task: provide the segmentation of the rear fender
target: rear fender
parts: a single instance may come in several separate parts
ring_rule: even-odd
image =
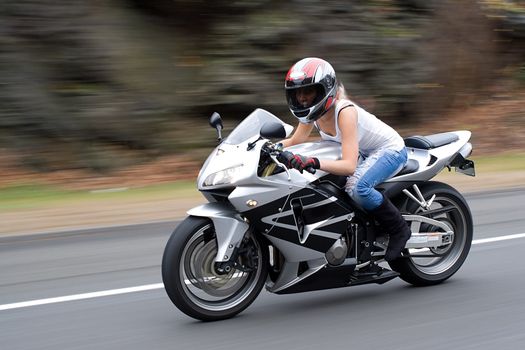
[[[459,154],[465,158],[472,152],[472,145],[468,142],[471,136],[471,132],[463,130],[450,132],[455,134],[458,136],[458,140],[442,146],[426,150],[411,147],[407,147],[408,155],[409,159],[416,159],[419,163],[419,169],[415,172],[393,177],[384,182],[388,183],[405,181],[408,182],[427,181],[434,177],[446,167],[450,165],[458,154]]]
[[[211,219],[215,228],[218,250],[215,262],[225,262],[229,260],[235,248],[239,246],[248,230],[249,226],[242,218],[239,214],[229,203],[221,202],[216,202],[212,203],[207,203],[191,209],[187,213],[192,216],[203,217]]]

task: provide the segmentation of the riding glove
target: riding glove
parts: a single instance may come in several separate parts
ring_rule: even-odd
[[[320,163],[318,158],[314,157],[310,157],[304,156],[287,151],[281,153],[281,158],[284,162],[288,168],[293,168],[298,170],[302,173],[306,168],[319,169],[320,167]]]

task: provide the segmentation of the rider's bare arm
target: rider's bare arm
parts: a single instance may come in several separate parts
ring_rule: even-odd
[[[320,159],[320,169],[336,175],[344,175],[348,176],[354,173],[357,165],[358,155],[358,145],[357,122],[357,113],[356,109],[352,107],[342,109],[338,119],[338,125],[341,133],[342,153],[342,159],[338,160],[334,160]]]
[[[306,142],[313,128],[313,124],[305,124],[299,123],[296,129],[290,138],[281,141],[281,142],[285,148],[288,147],[298,144]]]

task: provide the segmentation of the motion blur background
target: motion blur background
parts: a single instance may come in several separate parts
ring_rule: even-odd
[[[404,136],[435,133],[455,129],[471,129],[476,155],[523,152],[525,141],[525,0],[364,0],[360,1],[268,0],[213,1],[195,0],[80,0],[72,1],[1,0],[0,8],[0,187],[36,182],[57,184],[74,188],[100,188],[118,184],[135,185],[194,178],[202,161],[215,144],[215,133],[206,122],[213,110],[222,114],[227,132],[253,109],[262,107],[295,125],[285,103],[283,81],[288,68],[301,57],[318,56],[331,62],[353,99],[394,127]]]

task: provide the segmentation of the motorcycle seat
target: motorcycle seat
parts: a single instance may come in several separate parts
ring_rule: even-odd
[[[405,146],[414,148],[423,149],[427,150],[436,148],[445,145],[449,144],[458,140],[459,138],[457,134],[450,132],[441,133],[424,136],[416,135],[408,137],[404,139]]]
[[[413,159],[408,159],[407,163],[405,165],[395,176],[399,176],[416,172],[419,168],[419,163],[417,160]]]

